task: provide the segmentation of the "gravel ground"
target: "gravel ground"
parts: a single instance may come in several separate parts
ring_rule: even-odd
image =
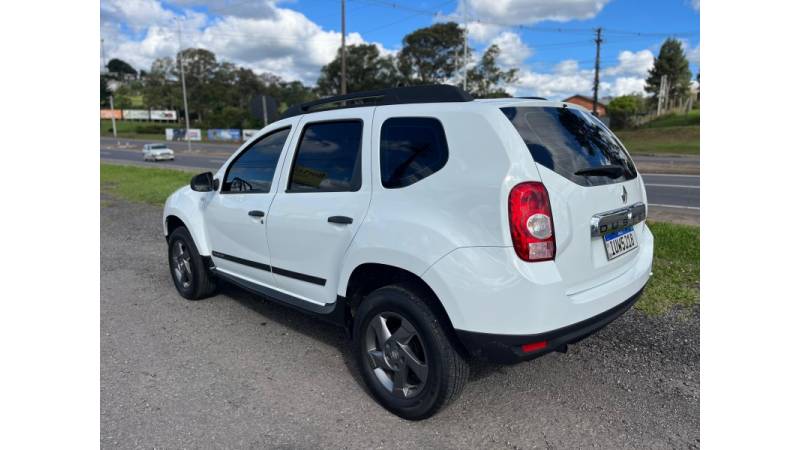
[[[532,362],[503,367],[473,361],[470,382],[460,398],[447,409],[425,422],[408,422],[391,415],[371,399],[357,375],[344,331],[278,305],[264,302],[237,288],[225,287],[218,296],[198,302],[185,301],[176,292],[168,275],[165,242],[161,234],[159,208],[103,198],[101,204],[101,443],[103,448],[472,448],[691,448],[699,446],[699,310],[675,312],[652,319],[633,309],[595,335],[570,348],[568,354],[551,354]]]

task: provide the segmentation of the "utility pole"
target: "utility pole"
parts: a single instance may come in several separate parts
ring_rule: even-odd
[[[668,83],[668,79],[666,74],[662,75],[660,80],[658,97],[657,110],[657,116],[660,116],[667,107],[668,89],[669,91]]]
[[[346,74],[346,45],[345,41],[346,27],[346,0],[341,0],[341,70],[341,75],[340,73],[341,82],[340,93],[343,95],[347,93]]]
[[[467,89],[467,64],[468,42],[468,35],[467,18],[466,1],[463,5],[464,9],[463,12],[464,34],[463,62],[463,90],[466,91]]]
[[[600,59],[600,46],[602,42],[602,28],[597,28],[595,40],[596,48],[595,71],[594,77],[593,98],[593,103],[592,114],[597,116],[598,112],[597,111],[598,99],[599,81]]]
[[[107,73],[107,64],[104,47],[104,40],[105,39],[101,38],[101,52],[103,64],[103,73]]]
[[[186,141],[188,146],[188,151],[192,152],[191,141],[189,134],[190,124],[187,95],[185,80],[183,55],[181,55],[182,49],[182,24],[178,19],[179,31],[178,35],[179,41],[179,48],[178,55],[180,60],[179,62],[183,95],[183,101],[184,105],[186,129],[184,135]]]
[[[114,104],[113,95],[109,96],[111,112],[112,128],[113,135],[115,139],[117,142],[117,147],[119,147],[119,141],[117,138],[117,132],[115,120],[115,115]]]

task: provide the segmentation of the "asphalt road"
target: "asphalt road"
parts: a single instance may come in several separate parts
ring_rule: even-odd
[[[699,446],[699,308],[652,319],[633,309],[595,335],[571,347],[567,354],[551,354],[534,361],[511,366],[495,366],[472,361],[470,382],[456,403],[425,422],[406,422],[381,409],[365,391],[350,357],[350,345],[341,330],[275,304],[265,303],[234,287],[224,287],[216,297],[196,302],[184,300],[177,293],[169,277],[159,208],[104,198],[101,214],[101,448],[543,448],[693,448]]]
[[[700,175],[681,175],[645,174],[644,177],[649,203],[653,206],[678,210],[689,210],[698,211],[700,206]],[[215,170],[220,167],[237,147],[229,144],[193,144],[194,153],[186,153],[186,143],[177,142],[168,144],[177,152],[175,161],[164,161],[149,164],[160,167],[177,167],[202,170]],[[126,149],[119,149],[115,148],[116,141],[101,137],[101,159],[128,162],[142,162],[141,146],[145,141],[122,140],[122,143],[129,142],[132,148]],[[641,156],[635,158],[638,163],[641,158],[650,161],[655,158],[659,161],[670,159],[663,157],[655,157]],[[673,158],[670,160],[681,160],[686,158]]]

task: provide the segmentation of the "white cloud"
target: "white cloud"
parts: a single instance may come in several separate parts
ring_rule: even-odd
[[[466,5],[468,16],[478,17],[487,22],[508,25],[531,24],[546,20],[550,20],[563,22],[576,19],[580,20],[594,18],[610,0],[539,0],[535,1],[529,0],[463,0],[459,6],[461,12]]]
[[[646,49],[637,52],[633,52],[626,50],[621,52],[618,56],[618,65],[604,69],[603,74],[608,76],[631,75],[645,76],[653,65],[654,55],[650,50]]]
[[[497,45],[500,49],[500,53],[497,59],[498,65],[505,68],[511,68],[520,67],[525,60],[533,54],[533,51],[525,44],[517,33],[506,31],[492,39],[489,43],[491,45]]]
[[[156,0],[105,0],[100,4],[101,18],[107,19],[126,24],[135,31],[139,31],[153,25],[162,25],[168,22],[174,18],[173,14],[162,7],[161,3]]]
[[[513,87],[516,95],[535,95],[560,100],[575,94],[591,95],[593,90],[594,70],[590,68],[581,69],[577,61],[569,59],[560,62],[554,66],[551,72],[547,73],[538,72],[525,68],[520,71],[518,81]],[[635,52],[626,50],[617,55],[618,64],[601,71],[600,96],[617,96],[629,94],[644,94],[645,78],[653,60],[652,52],[645,50]]]
[[[218,59],[229,61],[251,68],[258,72],[265,71],[277,74],[286,79],[298,79],[307,84],[314,83],[318,77],[320,68],[334,59],[340,45],[340,34],[335,31],[325,30],[301,13],[291,9],[278,7],[272,2],[266,0],[249,5],[258,8],[263,14],[253,15],[235,14],[221,15],[212,19],[202,13],[186,10],[183,20],[183,48],[196,47],[207,49],[215,53]],[[125,14],[109,6],[101,24],[101,31],[105,41],[107,59],[117,57],[125,60],[140,69],[148,69],[155,58],[168,56],[173,58],[178,51],[177,24],[172,13],[162,17],[151,5],[162,6],[154,0],[134,0],[146,6],[144,11],[125,10]],[[146,15],[158,18],[147,27],[144,36],[130,37],[122,31],[119,23],[131,24],[132,17],[144,24]],[[209,7],[217,14],[226,14],[244,2],[213,1]],[[347,37],[347,44],[366,43],[359,33],[350,33]],[[377,43],[381,54],[390,54],[394,52]],[[116,7],[116,1],[107,1],[109,5]],[[187,0],[184,4],[193,4],[193,0]]]
[[[504,27],[500,26],[487,24],[480,22],[467,22],[468,37],[472,40],[483,43],[487,42],[497,36],[503,31]],[[454,14],[450,19],[459,20]]]

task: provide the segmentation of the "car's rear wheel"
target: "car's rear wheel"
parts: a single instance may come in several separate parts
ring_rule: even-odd
[[[357,311],[355,323],[355,343],[360,371],[371,393],[386,409],[405,419],[416,420],[430,417],[455,399],[466,384],[468,373],[468,365],[451,343],[439,319],[423,300],[423,294],[412,286],[399,284],[383,287],[369,294]]]
[[[214,280],[199,254],[188,230],[184,227],[179,227],[169,235],[168,246],[170,272],[176,288],[185,299],[196,300],[205,298],[213,294],[216,286]]]

